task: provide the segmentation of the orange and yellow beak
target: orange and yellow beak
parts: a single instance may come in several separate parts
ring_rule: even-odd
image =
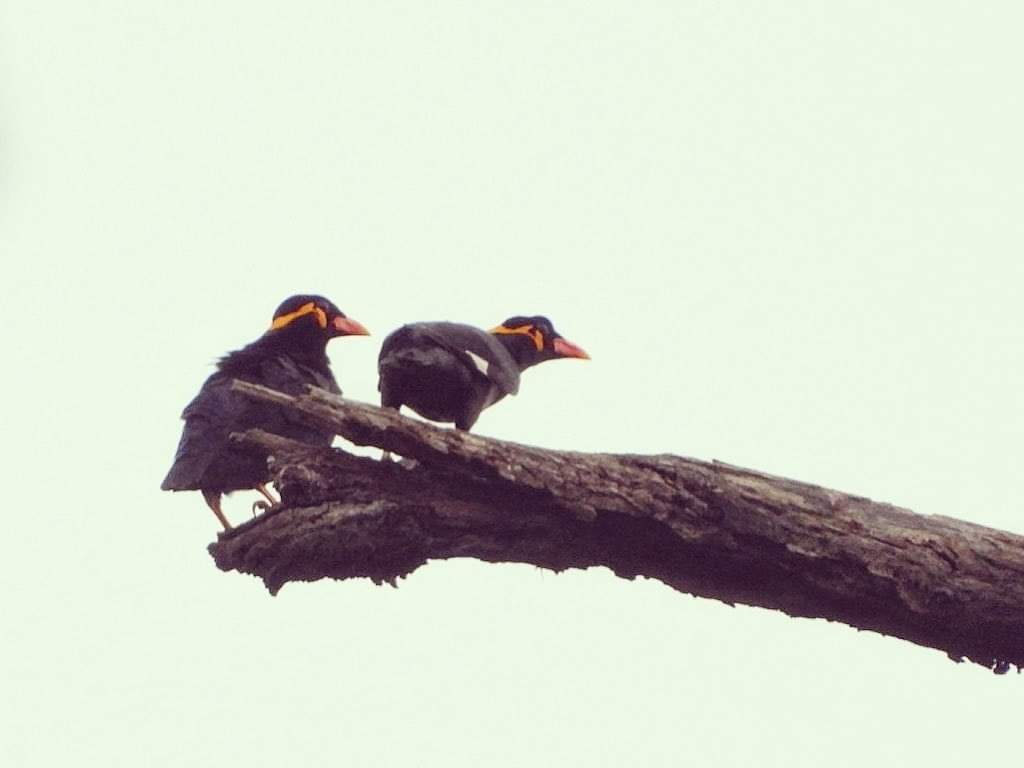
[[[361,323],[351,318],[339,316],[334,317],[332,321],[332,325],[336,335],[349,336],[369,336],[370,333]]]
[[[579,346],[563,338],[554,338],[553,347],[556,354],[560,357],[583,359],[590,360],[590,356]]]

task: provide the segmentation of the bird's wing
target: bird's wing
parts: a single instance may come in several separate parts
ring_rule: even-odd
[[[416,324],[408,327],[414,330],[416,336],[426,339],[450,352],[467,367],[487,379],[500,389],[502,393],[514,395],[518,392],[520,373],[515,361],[505,348],[487,332],[469,325],[445,322],[433,322]]]
[[[182,414],[185,424],[172,467],[162,485],[164,489],[188,490],[196,488],[212,462],[228,450],[243,450],[229,446],[230,434],[256,427],[269,432],[310,442],[329,444],[333,434],[313,429],[299,417],[273,404],[259,402],[230,389],[233,378],[240,378],[294,395],[305,394],[307,386],[311,384],[338,394],[340,390],[332,375],[297,363],[286,355],[261,360],[256,369],[245,373],[217,371],[206,380],[197,396],[187,405]]]
[[[246,400],[231,392],[229,379],[218,372],[210,376],[194,399],[187,405],[181,415],[185,423],[172,467],[162,484],[162,488],[183,490],[196,488],[209,465],[226,447],[232,424],[243,421],[245,412],[248,407]]]

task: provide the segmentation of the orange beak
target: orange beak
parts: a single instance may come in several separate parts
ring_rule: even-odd
[[[364,326],[354,319],[340,316],[335,316],[332,321],[333,327],[337,335],[354,336],[370,336],[369,332]]]
[[[565,357],[591,360],[589,355],[582,348],[571,342],[562,338],[555,338],[553,347],[556,354],[561,357]]]

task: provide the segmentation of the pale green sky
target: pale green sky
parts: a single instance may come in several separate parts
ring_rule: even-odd
[[[377,335],[332,343],[334,368],[348,396],[374,401],[377,344],[388,330],[411,319],[453,319],[489,326],[513,313],[544,313],[595,357],[591,364],[551,363],[527,372],[520,395],[485,413],[476,431],[550,447],[712,457],[994,527],[1024,531],[1016,484],[1024,454],[1023,262],[1024,8],[1018,2],[770,2],[270,3],[32,2],[0,5],[0,248],[6,268],[6,491],[0,763],[15,766],[482,766],[871,766],[1005,764],[1016,757],[1022,682],[947,661],[942,654],[841,626],[689,598],[656,582],[619,580],[602,570],[555,575],[529,567],[459,561],[427,565],[395,590],[360,582],[290,585],[272,599],[253,578],[217,572],[205,550],[218,526],[197,495],[158,492],[181,429],[177,416],[220,354],[261,334],[280,299],[296,291],[323,292]],[[237,493],[226,507],[240,521],[253,498]]]

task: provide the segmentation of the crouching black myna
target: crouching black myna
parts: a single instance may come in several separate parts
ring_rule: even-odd
[[[379,384],[382,406],[398,409],[406,405],[425,418],[441,422],[453,422],[458,429],[470,430],[483,409],[518,391],[521,372],[537,363],[558,358],[590,358],[581,348],[563,338],[554,328],[550,320],[541,316],[516,316],[488,332],[468,325],[445,322],[432,322],[408,324],[396,330],[384,340],[378,362]]]
[[[231,527],[221,509],[221,494],[244,489],[257,489],[272,505],[276,502],[264,486],[270,480],[266,451],[230,442],[229,434],[254,427],[316,445],[330,445],[334,434],[310,427],[295,420],[275,405],[257,402],[231,390],[231,381],[236,378],[263,385],[291,394],[303,394],[309,384],[340,394],[326,354],[327,341],[337,336],[368,335],[368,331],[359,323],[349,318],[325,297],[313,295],[299,295],[288,298],[275,311],[271,326],[258,340],[221,358],[215,371],[204,383],[199,393],[187,406],[182,414],[185,424],[172,467],[161,485],[162,490],[200,490],[206,502],[226,529]]]

